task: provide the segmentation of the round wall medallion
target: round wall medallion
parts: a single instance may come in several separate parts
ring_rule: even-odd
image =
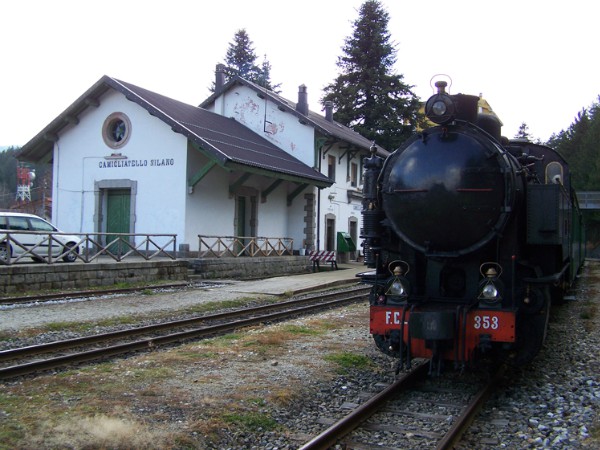
[[[131,134],[131,123],[128,117],[123,113],[117,112],[108,116],[104,122],[102,129],[102,137],[107,146],[114,149],[123,147],[128,140]]]

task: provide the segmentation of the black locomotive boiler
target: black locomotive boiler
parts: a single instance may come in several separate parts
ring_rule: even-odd
[[[425,103],[425,115],[435,125],[416,134],[384,160],[374,154],[365,160],[362,237],[364,241],[365,265],[376,270],[360,274],[364,282],[372,284],[370,299],[370,331],[380,350],[399,359],[399,368],[415,357],[431,358],[431,371],[439,371],[446,360],[460,367],[486,356],[518,365],[529,362],[539,351],[545,338],[551,302],[560,302],[575,278],[584,259],[583,226],[567,163],[554,149],[523,140],[511,140],[501,137],[501,123],[495,115],[480,111],[478,96],[445,93],[446,82],[436,82],[438,92]]]

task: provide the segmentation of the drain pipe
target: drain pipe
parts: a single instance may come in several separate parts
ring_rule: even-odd
[[[322,189],[317,187],[317,216],[316,239],[316,246],[315,250],[320,252],[320,242],[321,208],[321,199]],[[318,159],[317,164],[318,172],[321,173],[322,165],[322,145],[319,145],[318,149],[317,158]]]
[[[322,190],[321,188],[317,188],[317,219],[316,240],[316,251],[320,251],[320,234],[321,214],[321,196]],[[319,170],[320,172],[320,167]]]

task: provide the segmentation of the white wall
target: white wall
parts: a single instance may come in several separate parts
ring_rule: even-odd
[[[304,197],[307,194],[312,194],[317,192],[317,188],[310,186],[294,198],[292,205],[287,208],[288,216],[290,218],[288,230],[290,237],[294,237],[294,249],[306,248],[306,243],[304,242],[305,236],[305,229],[307,225],[304,219],[306,214],[305,209],[306,201]],[[315,216],[313,220],[316,220],[316,211],[317,207],[316,200],[316,195],[315,195],[314,206]],[[316,233],[316,222],[314,232]]]
[[[238,172],[230,173],[215,165],[203,179],[194,186],[193,193],[187,196],[186,206],[187,210],[185,243],[190,244],[190,250],[194,251],[198,249],[198,235],[213,236],[236,236],[235,217],[235,196],[229,194],[229,188],[241,174]],[[289,229],[290,217],[290,209],[287,205],[287,196],[288,190],[296,186],[286,182],[281,184],[272,192],[268,196],[266,202],[261,201],[261,193],[275,180],[254,174],[244,185],[245,193],[250,189],[257,198],[257,236],[275,238],[293,237],[295,243],[302,240],[302,234],[292,235]],[[204,166],[209,160],[199,152],[192,149],[189,159],[188,178],[190,178]],[[294,223],[298,223],[301,216],[295,216]],[[300,202],[298,197],[295,203]]]
[[[283,150],[292,155],[310,167],[315,166],[314,143],[314,129],[310,126],[301,124],[296,116],[278,109],[276,105],[258,97],[255,91],[245,86],[238,85],[225,93],[222,105],[222,116],[232,117],[258,134],[267,139]],[[265,120],[270,123],[265,124]]]
[[[285,189],[287,184],[284,182],[275,190],[268,195],[266,202],[263,203],[259,196],[258,203],[258,235],[266,237],[280,237],[293,238],[288,229],[289,217],[287,203],[287,193]]]
[[[339,144],[329,150],[325,156],[321,161],[321,172],[327,175],[328,171],[328,156],[335,156],[336,160],[335,167],[335,183],[330,187],[321,190],[321,224],[319,232],[320,240],[320,249],[324,251],[326,242],[325,237],[326,228],[325,215],[330,214],[335,215],[335,232],[337,237],[337,232],[350,232],[349,222],[351,218],[356,218],[358,230],[355,243],[357,247],[357,251],[361,249],[360,244],[362,240],[358,238],[362,224],[362,220],[361,213],[362,205],[360,201],[354,199],[349,201],[348,191],[357,191],[357,187],[362,189],[362,183],[355,187],[351,186],[348,176],[347,153],[340,164],[340,157],[345,153],[343,149],[339,149]],[[360,158],[363,158],[367,153],[363,155],[358,155],[350,162],[357,163],[357,171],[360,171]],[[357,182],[362,181],[359,175]]]
[[[198,251],[198,235],[206,235],[229,236],[234,235],[234,218],[235,200],[229,197],[229,173],[215,165],[210,172],[198,183],[194,186],[192,194],[186,194],[186,207],[187,213],[185,221],[186,231],[181,243],[189,244],[191,250]],[[207,163],[208,159],[195,150],[190,150],[187,178],[190,178]]]
[[[102,180],[127,179],[137,181],[136,214],[134,229],[136,233],[177,233],[180,239],[184,235],[186,180],[181,174],[185,173],[187,139],[181,135],[173,132],[167,125],[136,104],[125,99],[122,94],[111,90],[100,99],[100,107],[89,107],[79,118],[80,123],[63,130],[54,149],[53,222],[65,231],[82,232],[93,232],[95,200],[94,193],[94,182]],[[121,161],[108,161],[104,158],[114,151],[105,144],[102,137],[102,129],[105,119],[114,112],[125,113],[131,121],[131,135],[128,142],[119,151],[128,158]]]

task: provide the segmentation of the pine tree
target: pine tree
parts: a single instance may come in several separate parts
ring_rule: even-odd
[[[332,101],[335,109],[334,120],[352,128],[365,137],[374,141],[379,145],[389,150],[394,150],[414,131],[419,119],[419,100],[412,91],[412,87],[403,82],[403,75],[393,73],[393,67],[396,62],[396,51],[388,31],[389,15],[378,0],[368,0],[359,8],[359,17],[354,23],[354,31],[351,37],[346,38],[343,50],[344,55],[338,58],[337,65],[341,73],[332,84],[325,87],[321,102]]]
[[[17,186],[17,180],[16,173],[17,161],[16,156],[18,152],[18,148],[11,147],[0,152],[0,208],[5,209],[9,208],[14,203]]]
[[[240,29],[235,33],[233,42],[230,43],[227,50],[225,60],[227,77],[230,78],[236,75],[246,79],[251,80],[258,78],[260,70],[255,62],[257,58],[253,47],[253,43],[250,39],[245,29]]]
[[[600,152],[598,152],[598,142],[600,142],[600,104],[596,102],[587,110],[590,118],[590,125],[584,138],[582,144],[583,148],[585,149],[584,156],[588,161],[586,168],[588,170],[589,174],[587,181],[586,189],[591,190],[600,190]]]
[[[226,82],[234,76],[238,76],[247,80],[255,83],[270,90],[274,90],[280,86],[280,84],[273,86],[270,79],[271,66],[265,55],[264,61],[260,67],[256,64],[257,56],[251,40],[245,29],[240,29],[235,33],[233,42],[229,43],[225,58],[225,70]],[[214,91],[214,85],[212,90]]]
[[[280,89],[281,83],[274,85],[271,82],[270,76],[272,67],[265,53],[264,57],[263,62],[261,66],[261,72],[259,78],[255,83],[259,85],[277,93],[280,93]]]
[[[529,131],[528,126],[525,122],[522,122],[517,132],[514,137],[517,138],[530,140],[530,135]]]
[[[592,125],[588,110],[584,109],[578,113],[574,121],[566,131],[564,130],[557,135],[553,135],[549,140],[548,145],[554,148],[565,158],[569,165],[572,176],[572,182],[575,189],[580,190],[596,190],[591,188],[589,181],[591,174],[591,169],[595,163],[595,147],[590,148],[585,145],[586,137]]]
[[[556,149],[566,159],[570,169],[572,186],[578,191],[600,191],[600,152],[598,152],[598,142],[600,142],[600,98],[588,108],[582,109],[576,116],[574,121],[567,130],[563,130],[557,134],[553,134],[547,144]],[[584,219],[586,226],[586,233],[588,242],[596,243],[600,242],[600,212],[595,210],[584,210]]]

